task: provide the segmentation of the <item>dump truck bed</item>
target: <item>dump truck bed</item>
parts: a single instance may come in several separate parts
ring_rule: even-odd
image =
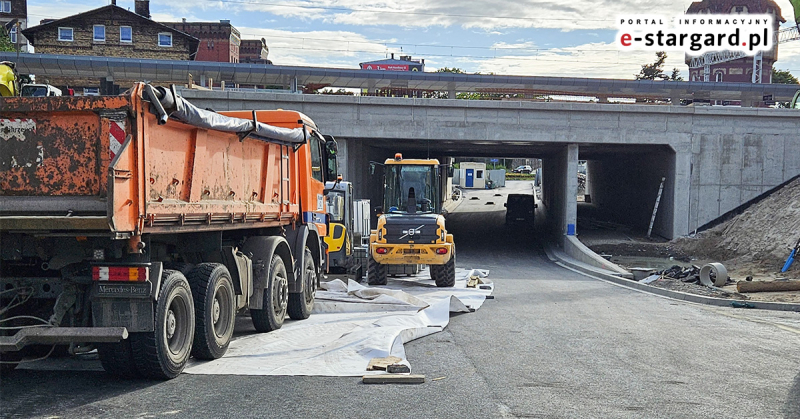
[[[148,102],[142,98],[143,85],[138,84],[126,95],[96,97],[0,98],[0,231],[79,231],[120,236],[171,231],[195,231],[276,226],[289,223],[299,218],[297,183],[287,180],[299,169],[294,147],[248,138],[241,140],[238,134],[200,128],[172,120],[160,126]],[[284,111],[298,115],[283,119],[297,122],[303,118],[298,112]]]

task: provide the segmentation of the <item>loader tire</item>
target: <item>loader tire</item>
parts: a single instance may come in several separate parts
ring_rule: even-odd
[[[288,299],[288,277],[284,262],[279,255],[273,255],[268,272],[267,286],[263,293],[263,302],[262,309],[251,309],[250,312],[252,321],[255,329],[259,332],[268,332],[279,329],[282,326],[287,313]]]
[[[435,282],[437,287],[453,287],[455,283],[455,255],[453,255],[447,263],[443,265],[431,265],[430,268],[431,277]]]
[[[114,343],[103,343],[97,345],[98,356],[105,371],[109,374],[120,378],[124,378],[128,379],[141,377],[136,367],[132,352],[131,338]]]
[[[182,372],[190,356],[195,327],[194,306],[190,286],[184,275],[180,271],[163,270],[162,283],[155,309],[155,330],[151,332],[138,332],[130,335],[133,360],[138,371],[145,377],[157,379],[172,379]]]
[[[303,284],[303,293],[289,293],[288,305],[287,309],[289,317],[294,320],[301,320],[306,319],[310,316],[313,309],[317,280],[316,270],[312,254],[307,246],[304,252],[304,265],[301,272]]]
[[[374,260],[371,254],[368,257],[368,267],[367,280],[369,285],[386,285],[388,281],[388,266],[381,264]]]
[[[199,359],[217,359],[223,356],[227,349],[234,331],[236,311],[236,296],[230,273],[224,265],[217,263],[202,263],[195,266],[190,272],[187,278],[191,287],[194,300],[195,318],[195,329],[191,355]]]

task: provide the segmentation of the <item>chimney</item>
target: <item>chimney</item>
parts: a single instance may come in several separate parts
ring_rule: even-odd
[[[186,18],[182,18],[182,23],[186,23],[187,22]]]
[[[116,6],[116,0],[111,0],[111,5]]]
[[[149,19],[151,17],[149,7],[149,0],[135,0],[135,10],[136,14],[138,14],[144,17]]]

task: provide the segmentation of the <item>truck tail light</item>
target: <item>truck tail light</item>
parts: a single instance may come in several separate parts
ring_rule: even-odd
[[[437,254],[442,255],[449,253],[447,248],[437,248],[436,251]]]
[[[383,247],[380,247],[376,248],[376,253],[381,254],[386,254],[388,253],[388,249]]]
[[[92,279],[95,281],[113,281],[136,282],[143,282],[149,280],[149,269],[146,267],[136,267],[114,266],[107,267],[99,266],[94,266],[92,269]]]

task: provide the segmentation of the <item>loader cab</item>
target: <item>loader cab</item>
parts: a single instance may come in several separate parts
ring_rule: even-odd
[[[385,163],[385,189],[383,207],[384,212],[388,214],[437,214],[441,213],[440,173],[438,160],[432,159],[419,160],[413,159],[404,160],[400,154],[393,159],[387,159]]]

